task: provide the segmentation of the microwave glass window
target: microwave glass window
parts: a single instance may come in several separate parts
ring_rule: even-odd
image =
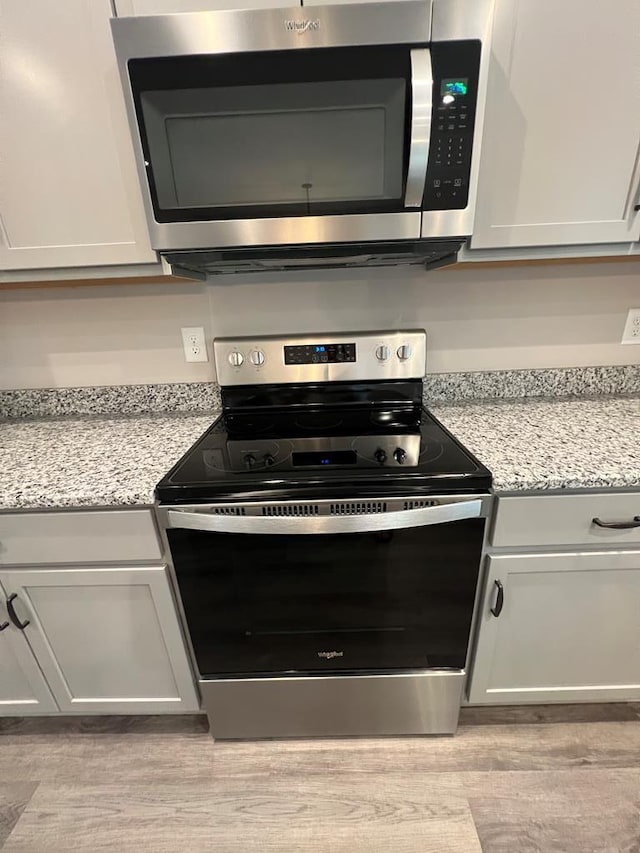
[[[257,206],[301,205],[311,215],[316,205],[354,201],[388,201],[402,196],[406,82],[402,78],[316,82],[143,92],[141,99],[159,206],[163,209]]]

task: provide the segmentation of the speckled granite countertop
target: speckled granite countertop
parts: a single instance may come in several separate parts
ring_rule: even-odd
[[[153,503],[155,485],[212,422],[215,414],[161,414],[118,416],[84,416],[0,422],[0,509],[45,507],[129,505]]]
[[[0,422],[0,509],[48,507],[152,504],[155,484],[213,421],[215,412],[191,414],[162,414],[118,416],[81,416],[45,419],[19,419]],[[604,397],[589,399],[489,401],[431,405],[431,411],[493,471],[495,491],[620,487],[640,487],[640,397]]]
[[[587,399],[527,399],[499,402],[491,401],[433,405],[429,408],[455,436],[493,472],[494,491],[567,489],[640,486],[640,397],[602,397]]]

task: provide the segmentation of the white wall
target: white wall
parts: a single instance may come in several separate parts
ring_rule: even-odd
[[[199,284],[146,284],[36,290],[0,290],[0,388],[42,387],[149,382],[196,381],[213,378],[212,364],[185,364],[181,351],[180,326],[203,325],[208,336],[379,328],[426,327],[429,338],[429,372],[440,372],[534,367],[640,363],[640,347],[619,345],[628,307],[640,307],[640,264],[614,263],[533,267],[463,268],[420,274],[406,270],[301,274],[282,283],[283,277],[231,279],[208,286]]]

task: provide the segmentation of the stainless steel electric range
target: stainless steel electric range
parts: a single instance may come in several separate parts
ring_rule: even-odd
[[[156,494],[203,701],[215,738],[239,738],[366,734],[373,735],[454,733],[463,692],[485,526],[490,504],[491,474],[422,406],[422,383],[426,359],[426,335],[419,330],[280,338],[222,339],[213,343],[224,412],[158,485]]]

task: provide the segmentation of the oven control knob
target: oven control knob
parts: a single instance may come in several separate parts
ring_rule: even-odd
[[[228,360],[231,365],[235,367],[240,367],[244,361],[244,357],[242,352],[237,351],[233,351],[229,353]]]
[[[250,353],[250,360],[253,365],[259,366],[263,364],[265,360],[265,356],[263,352],[259,350],[255,350]]]
[[[265,454],[263,458],[263,463],[265,467],[270,467],[274,465],[275,463],[275,459],[273,455],[269,454]]]
[[[387,454],[385,450],[380,448],[375,451],[374,456],[376,460],[380,465],[384,465],[387,459]]]
[[[243,460],[247,469],[250,469],[254,467],[257,461],[256,457],[252,454],[246,454]]]
[[[390,348],[386,345],[381,345],[376,348],[375,352],[376,358],[380,361],[386,361],[390,356]]]
[[[394,452],[393,456],[397,463],[401,465],[405,463],[407,455],[405,450],[401,448],[397,448]]]
[[[398,358],[402,361],[406,361],[411,357],[412,353],[412,349],[409,344],[405,344],[400,346],[397,350],[397,354]]]

